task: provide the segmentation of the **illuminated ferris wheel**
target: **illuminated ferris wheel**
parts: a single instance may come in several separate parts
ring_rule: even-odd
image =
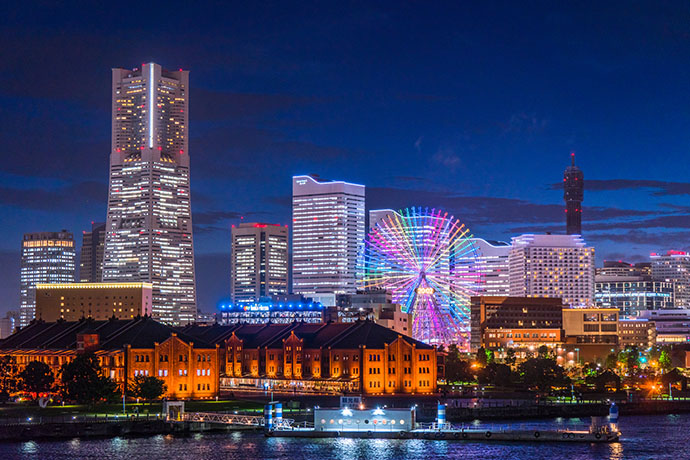
[[[482,275],[477,262],[478,250],[470,238],[469,230],[455,218],[440,210],[425,208],[409,208],[399,211],[376,211],[382,213],[368,235],[365,252],[361,264],[361,278],[364,289],[385,289],[391,292],[395,303],[400,304],[403,311],[412,314],[412,337],[433,345],[447,345],[455,343],[462,349],[469,348],[470,312],[470,297],[478,293]]]

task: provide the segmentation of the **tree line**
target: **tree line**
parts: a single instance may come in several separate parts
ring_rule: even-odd
[[[59,395],[63,400],[83,404],[92,405],[98,403],[114,402],[122,398],[122,391],[114,380],[104,374],[97,357],[92,352],[79,355],[73,360],[62,365],[56,376],[48,365],[40,361],[32,361],[21,370],[13,356],[0,356],[0,401],[7,401],[11,395],[20,391],[28,393],[35,399],[41,394]],[[138,375],[128,382],[126,395],[148,401],[160,398],[168,390],[165,384],[161,379],[151,376]]]

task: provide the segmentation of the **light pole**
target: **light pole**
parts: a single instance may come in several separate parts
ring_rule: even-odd
[[[579,353],[580,349],[579,348],[575,348],[575,350],[577,353],[577,364],[579,365],[580,362],[579,357]]]

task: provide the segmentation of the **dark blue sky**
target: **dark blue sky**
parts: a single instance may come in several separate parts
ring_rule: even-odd
[[[690,4],[682,2],[481,2],[479,6],[456,2],[334,2],[299,3],[217,2],[166,2],[157,5],[83,2],[68,8],[57,2],[34,2],[22,8],[0,5],[0,218],[0,262],[4,268],[0,283],[0,311],[17,307],[20,239],[23,232],[71,229],[79,239],[92,220],[105,219],[110,131],[110,68],[133,67],[152,60],[166,67],[190,69],[190,152],[200,308],[209,311],[228,293],[229,227],[240,219],[289,223],[291,175],[309,173],[366,184],[368,207],[434,206],[449,210],[481,237],[504,240],[522,232],[564,231],[561,178],[573,150],[586,179],[583,234],[597,249],[597,259],[645,260],[650,251],[689,248],[690,197]]]

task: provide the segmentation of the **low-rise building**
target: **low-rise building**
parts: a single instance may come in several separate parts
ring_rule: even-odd
[[[146,317],[128,320],[112,319],[102,321],[90,320],[46,322],[37,320],[0,342],[0,356],[9,356],[14,358],[20,371],[32,361],[39,361],[48,364],[57,378],[62,365],[71,361],[81,353],[92,352],[97,357],[105,376],[111,377],[123,391],[128,382],[138,375],[153,376],[163,380],[167,388],[165,397],[173,399],[208,399],[218,395],[220,358],[219,347],[196,337],[192,337],[169,326]]]
[[[645,349],[656,345],[656,327],[655,322],[647,319],[639,318],[627,318],[621,317],[619,320],[619,347],[623,349],[630,346],[635,346],[641,349]]]
[[[144,282],[105,282],[103,283],[76,283],[36,284],[36,318],[49,322],[60,320],[76,321],[82,318],[92,318],[98,320],[105,320],[110,318],[127,319],[151,315],[152,307],[152,284]]]
[[[220,311],[217,315],[218,322],[225,325],[242,323],[253,324],[287,324],[297,321],[309,323],[324,323],[325,308],[320,302],[316,302],[298,295],[287,296],[265,297],[254,303],[242,303],[238,304],[226,303],[221,304]]]
[[[669,310],[651,310],[639,311],[638,318],[654,322],[656,331],[656,343],[661,345],[668,344],[674,344],[690,342],[690,309],[673,309]]]
[[[563,308],[563,326],[565,337],[564,349],[569,353],[575,352],[580,361],[593,361],[599,359],[603,359],[609,354],[617,350],[619,342],[618,328],[619,310],[615,308]]]
[[[289,324],[245,324],[184,327],[181,331],[188,335],[220,346],[222,351],[221,388],[228,391],[244,389],[302,392],[354,392],[368,395],[383,394],[428,394],[436,392],[437,366],[435,348],[369,321],[362,321],[354,323],[311,324],[300,322]]]
[[[561,299],[551,298],[489,296],[471,297],[471,351],[476,352],[480,347],[495,349],[511,347],[518,348],[534,348],[542,345],[553,346],[563,341],[562,322],[563,303]]]

